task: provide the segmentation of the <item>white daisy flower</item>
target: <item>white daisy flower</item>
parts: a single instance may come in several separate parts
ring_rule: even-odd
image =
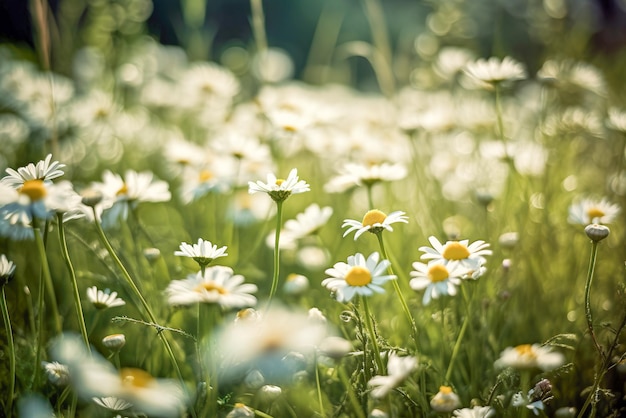
[[[257,415],[254,410],[242,403],[237,403],[233,404],[233,408],[226,416],[226,418],[253,418]]]
[[[413,357],[401,357],[392,352],[389,356],[387,366],[387,370],[388,374],[385,376],[378,375],[371,378],[368,382],[368,386],[372,388],[370,394],[373,398],[378,399],[385,397],[389,392],[397,387],[417,368],[418,362],[417,358]]]
[[[626,111],[613,107],[608,109],[608,116],[606,121],[606,125],[611,129],[618,132],[626,133]]]
[[[400,180],[406,177],[407,171],[404,165],[398,163],[394,164],[386,163],[368,165],[355,163],[347,163],[341,170],[339,175],[329,180],[324,187],[324,190],[329,193],[340,193],[356,186],[370,186],[379,182],[384,182]]]
[[[433,410],[437,412],[444,412],[448,413],[461,406],[461,402],[459,396],[454,392],[450,386],[440,386],[439,391],[433,397],[430,402],[430,405]]]
[[[410,274],[412,278],[409,283],[411,288],[417,291],[425,289],[423,300],[423,304],[428,305],[432,299],[436,299],[443,295],[455,296],[457,291],[456,286],[460,285],[463,275],[467,274],[467,270],[458,264],[451,264],[447,266],[439,261],[432,261],[427,264],[415,261],[412,265],[414,269]]]
[[[488,406],[475,406],[472,408],[465,408],[453,411],[453,416],[457,418],[490,418],[495,416],[495,410]]]
[[[585,199],[581,199],[574,203],[569,208],[569,214],[568,221],[573,224],[577,224],[586,225],[594,223],[603,224],[608,224],[614,221],[621,210],[620,205],[611,203],[605,198],[598,200],[586,198]]]
[[[116,412],[125,410],[131,407],[132,404],[122,399],[111,396],[106,397],[93,397],[92,400],[98,405],[110,411]]]
[[[563,354],[558,352],[553,352],[551,347],[538,344],[524,344],[514,347],[507,347],[501,354],[499,358],[494,364],[496,368],[502,368],[511,367],[517,369],[529,369],[538,368],[544,371],[550,371],[564,364],[565,358]]]
[[[226,252],[227,246],[218,247],[210,242],[210,241],[199,238],[197,244],[189,244],[183,241],[180,245],[180,250],[174,252],[174,255],[182,257],[188,257],[193,259],[202,266],[205,266],[209,264],[217,258],[229,255]]]
[[[42,366],[47,376],[49,381],[53,384],[59,386],[64,386],[68,384],[70,380],[69,370],[67,366],[56,361],[50,362],[42,361]]]
[[[314,203],[307,207],[304,212],[297,214],[295,219],[291,219],[286,221],[282,232],[294,238],[295,239],[299,239],[316,233],[320,228],[326,224],[333,212],[333,209],[329,206],[321,208],[319,205]]]
[[[356,231],[354,239],[356,240],[362,234],[367,231],[374,233],[380,233],[384,229],[389,231],[393,231],[391,224],[398,222],[408,223],[408,218],[403,211],[395,211],[387,215],[384,212],[374,209],[367,212],[364,216],[362,221],[360,222],[356,220],[348,219],[344,220],[342,227],[350,227],[344,232],[343,237],[344,237],[354,231]]]
[[[15,266],[13,262],[9,260],[8,259],[5,254],[1,254],[0,257],[0,278],[5,279],[7,279],[11,277],[15,270]]]
[[[180,191],[180,196],[184,203],[190,203],[212,192],[218,193],[222,193],[230,189],[230,187],[223,175],[217,172],[220,169],[214,165],[213,170],[204,167],[196,166],[187,166],[183,168],[182,177],[182,183]]]
[[[484,256],[492,254],[492,251],[487,249],[490,244],[480,240],[474,242],[469,245],[469,240],[453,241],[448,241],[442,245],[436,237],[432,236],[428,238],[432,247],[423,246],[418,249],[424,253],[420,259],[433,260],[437,260],[447,265],[451,263],[459,264],[471,273],[479,270],[486,261]]]
[[[61,170],[66,166],[56,161],[51,162],[52,155],[48,154],[45,159],[40,161],[36,164],[30,163],[27,166],[21,167],[16,170],[9,168],[5,169],[9,176],[5,176],[0,182],[16,189],[18,189],[22,187],[26,181],[39,180],[48,182],[63,175],[65,171]]]
[[[466,65],[464,71],[469,77],[477,81],[489,84],[497,84],[506,81],[524,80],[527,76],[524,65],[508,56],[501,60],[495,56],[488,59],[479,59]]]
[[[267,193],[272,199],[278,202],[281,202],[288,198],[291,194],[297,194],[310,191],[310,186],[303,180],[299,180],[296,167],[290,171],[287,179],[277,179],[275,175],[270,172],[267,176],[267,184],[260,181],[253,182],[249,181],[249,193],[252,194],[259,192]]]
[[[257,299],[250,294],[257,292],[257,286],[253,284],[244,283],[244,277],[240,275],[234,275],[231,268],[224,266],[214,266],[206,269],[204,273],[200,272],[194,275],[189,275],[186,279],[180,280],[175,280],[170,283],[165,291],[167,294],[169,304],[177,306],[182,305],[188,305],[196,303],[212,303],[217,304],[226,309],[231,308],[242,308],[256,305]]]
[[[381,260],[379,263],[379,256],[378,252],[374,252],[367,259],[360,253],[348,257],[347,263],[341,262],[336,263],[333,267],[326,270],[325,273],[330,276],[322,281],[322,285],[336,294],[336,297],[339,302],[348,302],[356,295],[369,296],[375,293],[384,293],[383,284],[390,280],[396,279],[396,275],[391,275],[385,274],[391,263],[387,260]]]
[[[100,290],[95,286],[93,286],[87,289],[87,294],[88,298],[95,308],[99,310],[109,308],[126,305],[126,302],[122,299],[117,297],[117,292],[111,292],[110,289]]]

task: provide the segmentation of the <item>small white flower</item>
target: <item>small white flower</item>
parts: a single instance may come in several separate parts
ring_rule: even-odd
[[[447,265],[452,263],[459,264],[471,272],[479,270],[486,261],[483,256],[492,254],[492,251],[487,249],[490,245],[481,240],[476,241],[469,245],[469,240],[453,241],[448,241],[442,245],[436,237],[432,236],[428,238],[432,247],[423,246],[418,249],[424,253],[420,259],[433,260],[437,260]]]
[[[95,403],[100,406],[114,412],[126,410],[132,406],[132,404],[122,399],[110,396],[108,397],[97,397],[91,398]]]
[[[495,410],[488,406],[476,406],[472,408],[465,408],[453,411],[453,416],[457,418],[489,418],[495,416]]]
[[[306,292],[309,288],[309,280],[306,276],[299,274],[294,274],[288,275],[283,286],[283,290],[286,294],[293,295],[300,295]]]
[[[398,222],[408,223],[408,218],[403,211],[395,211],[387,215],[384,212],[374,209],[367,212],[364,216],[362,221],[348,219],[344,220],[342,227],[350,227],[344,232],[343,237],[347,236],[351,232],[356,231],[354,239],[356,240],[362,234],[367,231],[374,233],[380,233],[384,229],[389,231],[393,231],[391,224]]]
[[[328,206],[322,208],[318,205],[314,203],[307,207],[304,212],[297,214],[295,219],[286,220],[281,236],[284,233],[296,240],[313,234],[326,224],[333,212],[332,208]]]
[[[430,405],[433,410],[437,412],[448,412],[448,413],[461,406],[460,398],[457,394],[453,392],[452,388],[448,386],[440,386],[439,391],[430,401]]]
[[[9,168],[5,169],[9,176],[4,177],[1,182],[18,190],[26,181],[33,180],[39,180],[48,182],[63,175],[64,171],[60,169],[65,168],[65,164],[62,164],[57,161],[51,162],[52,155],[48,154],[45,159],[40,161],[36,165],[30,162],[27,166],[21,167],[16,170]]]
[[[414,270],[409,273],[412,278],[409,283],[411,288],[417,291],[426,289],[423,298],[423,304],[428,305],[432,299],[436,299],[443,295],[455,296],[457,292],[456,286],[460,285],[463,275],[467,274],[467,270],[458,264],[452,264],[448,266],[438,261],[432,261],[427,264],[419,262],[414,262],[413,265]]]
[[[55,361],[51,362],[47,362],[43,361],[42,365],[47,376],[49,381],[55,385],[60,386],[64,386],[68,384],[70,380],[69,370],[67,366]]]
[[[103,309],[126,305],[126,302],[122,299],[117,297],[117,292],[111,292],[110,289],[100,290],[95,286],[93,286],[87,289],[87,294],[88,298],[95,308],[99,309]]]
[[[6,255],[2,254],[0,256],[0,277],[5,278],[9,278],[13,273],[15,269],[15,267],[14,263],[7,258]]]
[[[214,266],[206,269],[204,273],[199,272],[182,280],[173,280],[168,286],[166,290],[169,304],[174,305],[188,305],[196,303],[212,303],[217,304],[224,308],[240,308],[252,306],[256,305],[257,299],[251,293],[257,292],[257,286],[253,284],[244,283],[244,277],[240,275],[234,275],[233,271],[230,267],[220,266]]]
[[[378,399],[385,397],[389,392],[400,385],[417,367],[418,363],[417,358],[413,357],[398,357],[394,352],[390,353],[387,365],[387,370],[388,374],[386,376],[378,375],[371,378],[368,382],[368,386],[372,388],[370,394],[373,398]]]
[[[180,245],[180,251],[175,251],[174,255],[182,257],[187,257],[192,258],[201,265],[209,265],[215,258],[224,257],[228,255],[226,252],[227,247],[223,246],[219,248],[210,242],[210,241],[199,238],[197,244],[189,244],[183,241]]]
[[[614,221],[621,210],[620,206],[609,202],[608,199],[604,198],[597,200],[586,198],[573,203],[569,208],[569,213],[568,222],[575,224],[587,225],[593,223],[608,224]]]
[[[544,371],[552,370],[562,365],[566,361],[562,353],[552,351],[551,347],[547,346],[542,346],[538,344],[523,344],[515,347],[508,347],[502,352],[500,358],[495,363],[495,367],[500,368],[511,367],[517,369],[527,369],[538,368]]]
[[[527,77],[526,71],[523,65],[512,58],[508,56],[501,60],[496,57],[492,57],[487,60],[483,59],[478,59],[477,61],[468,63],[463,71],[471,78],[478,81],[489,84],[495,84],[507,81],[523,80]]]
[[[404,165],[398,163],[394,164],[386,163],[368,165],[355,163],[347,163],[341,170],[339,175],[333,178],[324,186],[324,190],[329,193],[340,193],[357,186],[370,186],[379,182],[384,182],[400,180],[406,177],[407,171]]]
[[[291,194],[297,194],[310,191],[310,186],[303,180],[299,180],[296,167],[290,171],[287,179],[279,179],[272,173],[267,174],[267,184],[260,181],[253,182],[249,181],[249,193],[252,194],[259,192],[267,193],[272,199],[278,202],[281,202],[288,198]]]
[[[379,263],[379,256],[378,252],[374,252],[367,259],[360,253],[348,257],[347,263],[341,262],[336,263],[333,267],[326,270],[325,273],[330,276],[322,281],[322,285],[336,294],[336,297],[339,302],[349,302],[355,295],[370,296],[375,293],[384,293],[383,284],[396,278],[396,276],[387,274],[387,270],[391,263],[387,260],[381,260]]]

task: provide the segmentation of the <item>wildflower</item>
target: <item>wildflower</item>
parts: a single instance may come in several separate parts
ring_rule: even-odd
[[[319,352],[324,355],[332,359],[339,359],[345,356],[353,350],[353,347],[351,342],[343,338],[334,336],[330,336],[321,341],[318,347]]]
[[[255,411],[242,403],[235,403],[234,408],[226,416],[226,418],[252,418],[256,416]]]
[[[605,197],[598,201],[593,199],[585,198],[573,203],[569,208],[569,214],[568,221],[573,224],[587,225],[593,223],[604,224],[608,224],[614,221],[621,210],[620,206],[609,202]]]
[[[223,309],[248,307],[256,304],[256,298],[250,294],[257,292],[257,286],[249,283],[243,284],[245,278],[240,275],[234,275],[233,271],[230,267],[222,266],[213,266],[202,272],[190,275],[186,279],[180,280],[173,280],[168,286],[166,290],[168,301],[171,305],[188,305],[196,303],[214,303],[220,305]]]
[[[132,406],[132,404],[122,399],[111,396],[106,397],[93,397],[92,400],[98,405],[110,411],[115,412],[126,410]]]
[[[326,325],[309,319],[307,314],[296,311],[288,311],[283,308],[274,307],[260,315],[250,316],[244,320],[240,319],[226,326],[218,336],[216,352],[208,353],[212,356],[218,355],[220,359],[219,363],[222,368],[220,372],[224,374],[226,379],[238,379],[242,372],[252,369],[256,369],[270,381],[293,378],[293,365],[288,359],[293,357],[290,353],[312,354],[314,349],[327,335]]]
[[[110,289],[100,290],[95,286],[94,286],[87,289],[87,294],[88,298],[95,308],[99,310],[109,308],[126,305],[126,302],[122,299],[117,297],[117,292],[111,292]]]
[[[389,418],[389,414],[388,414],[383,410],[376,408],[369,413],[368,418]]]
[[[392,352],[389,356],[387,367],[388,375],[384,376],[378,375],[371,378],[368,382],[368,386],[373,388],[370,393],[373,398],[378,399],[385,397],[390,391],[400,385],[417,367],[418,363],[417,358],[413,357],[400,357]]]
[[[514,394],[511,403],[515,407],[523,406],[531,410],[535,415],[539,415],[545,408],[545,404],[553,399],[552,392],[552,385],[548,379],[543,379],[536,383],[534,387],[528,391],[526,398],[521,392]]]
[[[275,400],[282,394],[282,390],[279,386],[273,385],[263,385],[259,390],[259,396],[263,399],[271,402]]]
[[[50,183],[48,182],[63,175],[65,171],[61,170],[66,166],[57,161],[51,162],[52,155],[48,154],[45,159],[40,161],[36,164],[30,163],[27,166],[21,167],[16,170],[9,168],[6,169],[7,175],[0,182],[9,186],[15,189],[20,189],[27,182],[37,180]]]
[[[560,366],[564,363],[565,359],[562,353],[552,351],[551,347],[543,346],[536,344],[523,344],[515,347],[508,347],[502,352],[499,359],[495,363],[495,367],[500,368],[511,367],[517,369],[527,369],[538,368],[544,371],[548,371]]]
[[[205,167],[191,166],[186,166],[183,171],[182,175],[181,198],[185,204],[197,200],[211,192],[222,193],[228,190],[230,187],[222,175],[217,171],[217,167],[213,167],[209,169]]]
[[[345,219],[342,228],[348,226],[349,228],[344,232],[343,237],[347,236],[351,232],[356,231],[354,239],[356,240],[362,234],[367,231],[378,234],[384,229],[389,231],[393,231],[391,224],[398,222],[408,223],[408,218],[403,211],[395,211],[387,215],[384,212],[374,209],[367,212],[364,216],[361,222],[350,219]]]
[[[457,408],[461,406],[460,398],[457,394],[453,392],[452,388],[448,386],[440,386],[439,391],[435,396],[431,399],[430,404],[434,411],[439,412],[451,412]]]
[[[67,366],[56,361],[50,362],[43,361],[42,365],[47,376],[49,381],[55,385],[60,386],[64,386],[68,384],[70,380],[69,370]]]
[[[411,288],[418,291],[426,288],[423,299],[423,305],[428,305],[432,299],[436,299],[443,295],[456,296],[456,286],[460,285],[462,278],[468,271],[459,264],[454,264],[446,265],[438,261],[432,261],[427,264],[419,262],[414,262],[413,265],[414,270],[409,274],[414,278],[410,280],[409,284]]]
[[[452,415],[457,418],[489,418],[495,416],[495,410],[488,406],[475,406],[472,408],[466,408],[455,410]]]
[[[448,241],[442,245],[436,237],[432,236],[428,238],[433,248],[424,246],[418,249],[426,254],[421,255],[421,259],[436,260],[441,262],[446,265],[453,263],[457,263],[472,272],[479,269],[486,261],[483,256],[492,254],[492,251],[487,249],[490,245],[481,240],[476,241],[469,245],[469,240],[453,241]]]
[[[298,274],[289,274],[286,279],[285,283],[283,286],[283,291],[287,294],[296,296],[301,295],[306,292],[309,288],[309,280],[306,276]]]
[[[110,350],[116,352],[120,350],[126,343],[126,339],[124,334],[121,334],[113,334],[105,336],[102,340],[102,344]]]
[[[15,270],[15,266],[13,262],[9,260],[4,254],[0,254],[0,286],[4,285],[9,283],[13,277],[13,274]]]
[[[378,252],[374,252],[367,259],[360,253],[348,257],[347,263],[341,262],[336,263],[333,267],[326,270],[325,273],[330,276],[322,281],[322,285],[336,294],[336,297],[339,302],[348,302],[356,295],[369,296],[375,293],[384,293],[383,284],[390,280],[396,279],[396,275],[391,275],[385,274],[391,263],[387,260],[381,260],[379,263],[379,256]]]
[[[606,238],[610,233],[609,228],[603,225],[595,224],[590,224],[585,227],[585,232],[588,237],[594,242],[598,242]]]
[[[180,245],[180,250],[175,252],[174,255],[182,257],[187,257],[191,258],[201,266],[206,266],[211,263],[214,259],[227,256],[226,250],[226,246],[221,247],[218,249],[217,245],[212,244],[210,241],[199,238],[197,244],[189,244],[183,241]]]
[[[400,180],[406,177],[407,171],[404,165],[398,163],[394,164],[386,163],[366,165],[365,164],[347,163],[341,170],[339,175],[333,178],[324,186],[324,190],[329,193],[340,193],[345,191],[352,187],[359,186],[371,186],[376,183]]]
[[[295,219],[287,220],[281,233],[281,238],[285,235],[289,236],[296,240],[316,233],[320,228],[326,224],[333,212],[333,209],[329,206],[321,208],[315,203],[309,206],[301,213],[297,214]]]
[[[260,181],[253,182],[249,181],[249,193],[252,194],[259,192],[266,192],[275,202],[281,202],[287,199],[292,194],[298,194],[310,191],[310,186],[303,180],[299,180],[297,173],[297,169],[293,168],[286,179],[278,179],[274,174],[270,173],[267,176],[267,184]]]
[[[508,56],[501,60],[496,57],[492,57],[487,60],[483,59],[468,63],[465,67],[464,71],[466,75],[473,79],[488,85],[495,85],[507,81],[524,80],[527,76],[524,66],[520,63],[512,58]]]

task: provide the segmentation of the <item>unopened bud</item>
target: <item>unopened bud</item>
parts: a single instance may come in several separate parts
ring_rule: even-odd
[[[102,339],[102,344],[110,350],[115,352],[120,350],[125,345],[126,341],[124,334],[112,334],[107,336]]]
[[[590,224],[585,227],[585,232],[590,239],[595,242],[598,242],[606,238],[610,233],[609,228],[603,225],[597,224]]]
[[[94,207],[102,201],[103,197],[101,192],[94,189],[86,189],[81,192],[82,202],[85,206]]]

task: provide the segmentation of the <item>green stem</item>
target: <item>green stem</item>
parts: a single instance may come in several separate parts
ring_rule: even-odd
[[[325,418],[326,416],[323,401],[321,386],[320,379],[319,365],[318,362],[317,353],[315,356],[315,370],[316,386],[319,408],[320,417]]]
[[[275,234],[274,253],[274,267],[271,288],[267,305],[267,310],[271,306],[272,300],[277,289],[279,278],[279,271],[280,251],[279,246],[281,229],[282,219],[282,206],[283,202],[277,201],[276,228]]]
[[[60,321],[60,317],[53,283],[47,258],[46,250],[45,246],[44,239],[41,235],[41,231],[37,228],[33,228],[35,232],[35,240],[42,266],[42,270],[44,281],[44,288],[41,289],[48,292],[48,296],[52,313],[53,320],[56,333],[59,334],[62,332],[62,326]],[[44,234],[48,231],[48,222],[45,225],[45,230]]]
[[[88,351],[91,352],[88,335],[83,313],[75,270],[71,261],[67,245],[63,220],[63,214],[57,214],[58,224],[58,232],[62,256],[67,266],[72,284],[77,320],[79,324],[80,331]]]
[[[466,315],[463,322],[462,326],[454,346],[449,363],[448,368],[445,375],[445,380],[446,384],[449,384],[454,364],[459,353],[462,340],[463,340],[464,334],[466,330],[469,323],[469,315]]]
[[[5,412],[8,412],[9,417],[12,413],[13,401],[15,388],[16,368],[16,363],[14,343],[8,308],[6,298],[5,285],[2,285],[1,296],[0,301],[4,324],[7,337],[7,347],[9,354],[9,364],[10,372],[9,374],[10,378],[8,395],[7,406]]]
[[[94,222],[99,238],[116,265],[117,265],[127,283],[143,307],[150,321],[155,324],[159,324],[155,316],[144,298],[126,269],[112,247],[102,228],[95,209],[93,207],[94,217]],[[170,359],[182,386],[183,390],[187,393],[187,388],[181,371],[170,344],[164,333],[158,331],[157,333]],[[195,417],[195,411],[191,408],[192,415]]]
[[[498,133],[501,141],[504,147],[505,145],[505,152],[508,160],[508,154],[506,148],[506,138],[504,132],[502,113],[501,94],[501,90],[500,85],[496,83],[494,86],[495,92],[495,104],[498,129]]]
[[[350,402],[354,411],[358,418],[365,418],[365,415],[354,392],[354,385],[352,385],[345,372],[343,367],[340,365],[338,365],[337,369],[339,377],[345,388],[347,393],[348,399]]]
[[[598,342],[596,335],[594,331],[592,318],[590,297],[592,281],[596,262],[598,241],[592,241],[592,246],[589,265],[585,287],[585,315],[587,323],[588,328],[596,349],[602,358],[604,358],[604,353]]]
[[[373,324],[373,321],[370,312],[366,296],[361,298],[363,306],[366,325],[371,341],[377,367],[378,367],[378,375],[384,375],[386,374],[384,366],[382,360]]]
[[[398,283],[397,279],[391,281],[395,291],[400,301],[402,308],[411,328],[412,335],[417,349],[418,347],[418,334],[416,324]],[[383,259],[389,260],[388,254],[387,254],[382,235],[382,232],[380,232],[375,234],[377,237],[379,245]],[[388,268],[388,272],[394,276],[394,272],[391,265]]]
[[[252,27],[258,55],[259,54],[263,54],[267,51],[268,47],[266,35],[265,30],[265,20],[264,16],[262,0],[250,0],[251,7],[252,21]]]
[[[372,191],[373,185],[368,183],[366,186],[368,202],[369,206],[370,209],[374,209],[373,197],[373,193]]]

